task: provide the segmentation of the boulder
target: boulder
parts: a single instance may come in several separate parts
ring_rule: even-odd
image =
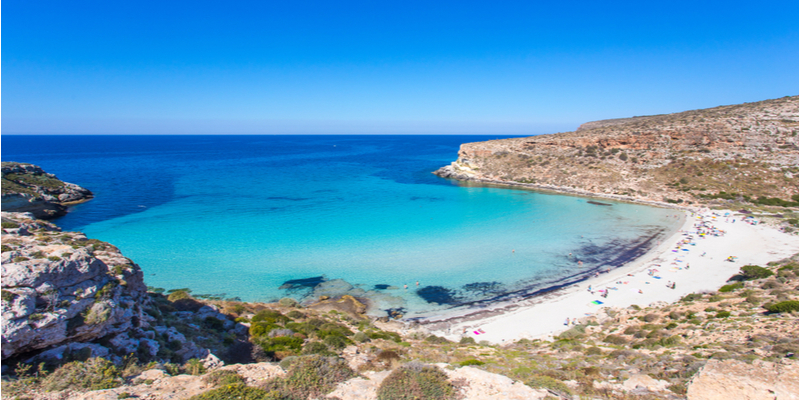
[[[761,361],[755,361],[751,364],[735,360],[710,360],[698,372],[687,386],[687,399],[692,400],[727,400],[732,399],[751,400],[762,399],[767,400],[798,399],[798,362],[789,360],[774,363]]]

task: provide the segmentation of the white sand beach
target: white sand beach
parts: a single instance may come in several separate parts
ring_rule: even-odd
[[[690,293],[717,290],[744,265],[752,264],[761,265],[791,256],[798,252],[798,237],[762,224],[753,225],[743,221],[744,215],[727,211],[688,212],[682,228],[656,248],[637,260],[594,278],[552,293],[519,302],[516,307],[501,314],[477,320],[454,322],[447,330],[431,332],[455,341],[464,336],[497,344],[522,339],[547,339],[569,328],[565,323],[566,319],[579,321],[608,307],[625,308],[635,304],[644,307],[657,302],[673,302]],[[725,233],[721,236],[699,235],[695,225],[704,221]],[[735,262],[725,260],[730,256],[737,257]],[[668,283],[675,283],[675,289],[668,287]],[[608,291],[608,297],[601,296],[604,290]],[[657,270],[650,275],[651,268]],[[588,290],[590,285],[594,292]]]

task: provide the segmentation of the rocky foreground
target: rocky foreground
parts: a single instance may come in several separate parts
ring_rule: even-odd
[[[31,212],[35,218],[44,219],[52,219],[66,214],[68,204],[86,201],[94,197],[92,192],[77,185],[60,181],[55,175],[47,173],[39,167],[31,164],[12,162],[2,162],[2,210],[8,212]]]
[[[704,204],[712,205],[734,200],[747,203],[791,207],[798,207],[798,96],[758,102],[662,115],[590,122],[573,132],[463,144],[455,162],[438,170],[436,175],[455,179],[519,185],[542,189],[651,203],[690,205]]]

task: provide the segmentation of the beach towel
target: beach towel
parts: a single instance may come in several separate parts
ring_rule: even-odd
[[[653,278],[657,279],[661,279],[661,277],[657,276],[653,276]]]
[[[595,300],[590,303],[592,304],[599,305],[603,304],[603,302],[598,300]]]

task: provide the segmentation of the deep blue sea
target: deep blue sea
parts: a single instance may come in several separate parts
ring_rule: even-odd
[[[455,160],[460,143],[490,140],[498,136],[202,136],[2,136],[2,160],[35,163],[59,178],[93,190],[95,199],[73,207],[68,215],[54,221],[65,230],[77,230],[113,244],[142,267],[147,285],[169,289],[189,287],[196,294],[208,294],[251,301],[269,301],[283,297],[303,299],[344,291],[372,299],[375,316],[394,308],[409,316],[438,311],[456,305],[527,294],[588,273],[597,268],[613,267],[644,252],[653,242],[677,229],[676,211],[610,201],[612,206],[592,205],[584,198],[513,189],[477,186],[435,177],[431,172]]]

